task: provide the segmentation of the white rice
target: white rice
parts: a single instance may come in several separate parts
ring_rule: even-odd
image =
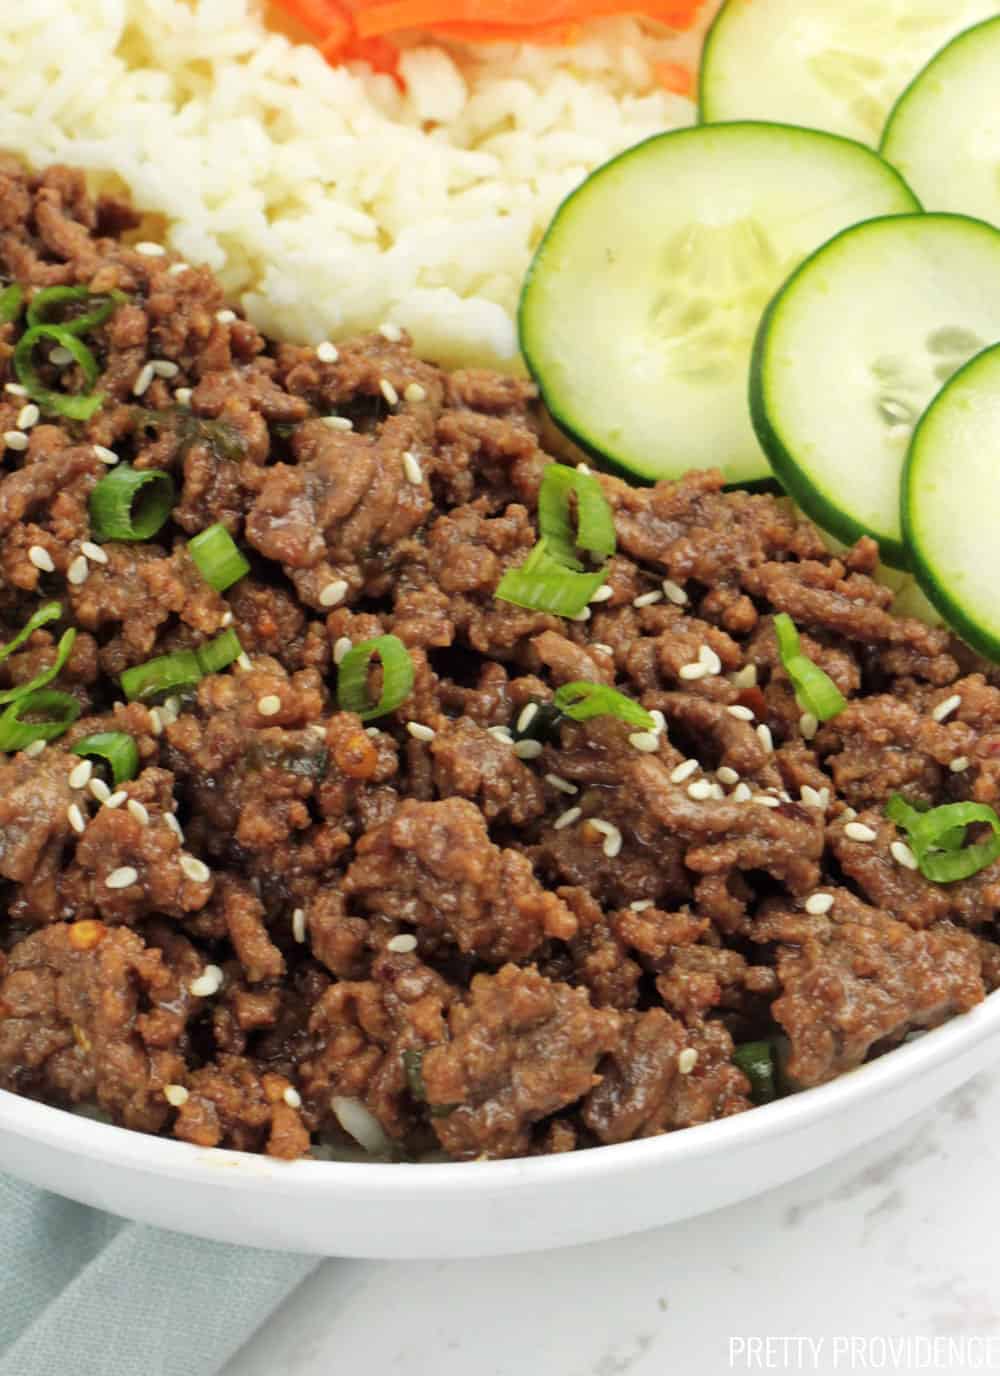
[[[154,213],[139,238],[161,239],[191,263],[207,263],[260,328],[313,343],[394,322],[410,330],[421,352],[452,365],[468,361],[511,366],[516,355],[514,309],[523,272],[556,205],[594,167],[623,148],[655,132],[692,123],[695,106],[656,83],[654,62],[696,60],[700,35],[653,33],[631,19],[602,22],[574,49],[510,47],[467,49],[413,45],[401,59],[408,91],[362,66],[332,70],[314,49],[265,30],[252,0],[35,0],[3,4],[0,25],[0,144],[38,166],[57,159],[92,171],[97,185],[129,186],[136,204]]]

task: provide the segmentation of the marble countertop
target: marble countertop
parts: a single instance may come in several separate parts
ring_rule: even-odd
[[[630,1238],[523,1257],[433,1264],[327,1261],[227,1368],[223,1376],[319,1376],[356,1371],[376,1376],[710,1376],[733,1371],[1000,1370],[1000,1268],[996,1266],[1000,1215],[996,1142],[1000,1136],[1000,1071],[981,1076],[930,1111],[840,1162],[751,1201],[706,1216]]]

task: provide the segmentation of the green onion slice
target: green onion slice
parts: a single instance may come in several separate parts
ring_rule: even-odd
[[[97,540],[143,541],[152,538],[162,527],[168,518],[174,502],[174,484],[169,474],[158,469],[137,470],[126,464],[119,464],[97,483],[90,495],[90,513],[93,532]]]
[[[799,635],[792,619],[785,613],[780,613],[773,618],[782,665],[793,685],[800,706],[821,721],[827,721],[838,715],[847,705],[846,700],[831,678],[802,652]]]
[[[85,757],[103,760],[110,766],[114,785],[136,777],[139,765],[138,751],[134,738],[125,732],[97,732],[84,738],[71,747],[70,753]]]
[[[33,297],[27,312],[27,323],[29,327],[56,325],[66,331],[79,336],[102,324],[126,298],[122,292],[115,290],[105,293],[94,293],[85,287],[56,286],[39,291]],[[79,314],[66,314],[77,306],[87,307]]]
[[[236,660],[243,651],[237,633],[231,629],[227,629],[195,651],[204,676],[221,671]]]
[[[495,597],[525,608],[570,618],[575,617],[585,609],[596,591],[606,581],[606,569],[587,574],[568,568],[548,551],[543,539],[535,547],[522,565],[505,573],[496,590]]]
[[[81,704],[68,693],[52,690],[41,690],[17,698],[0,717],[0,751],[7,752],[21,750],[39,740],[52,740],[62,735],[81,714]],[[43,719],[30,722],[22,720],[28,714]]]
[[[69,629],[63,635],[58,644],[56,658],[52,666],[37,675],[27,683],[15,686],[0,693],[0,705],[13,702],[30,695],[43,688],[58,676],[68,659],[74,645],[77,633],[75,629]]]
[[[339,666],[337,689],[338,703],[343,710],[355,712],[363,720],[372,720],[383,716],[399,707],[410,695],[414,682],[414,669],[410,655],[403,643],[394,635],[384,635],[359,644],[346,654]],[[376,704],[371,702],[368,687],[368,677],[370,662],[375,655],[381,660],[383,684],[381,694]]]
[[[20,311],[24,294],[22,288],[15,282],[0,290],[0,325],[12,322],[16,319]]]
[[[50,325],[37,325],[28,329],[23,333],[14,350],[13,363],[18,380],[25,388],[31,398],[39,404],[69,419],[84,421],[90,419],[103,403],[103,394],[90,392],[83,394],[67,394],[54,391],[42,383],[35,366],[33,356],[36,346],[44,340],[53,342],[69,351],[82,371],[88,388],[93,388],[99,374],[98,365],[92,353],[73,332],[62,327]]]
[[[34,631],[54,620],[58,619],[62,614],[61,604],[57,602],[51,602],[45,604],[34,613],[22,629],[8,642],[0,648],[0,663],[4,660],[31,636]]]
[[[235,661],[242,652],[242,646],[235,632],[230,629],[196,650],[183,650],[164,655],[125,670],[121,676],[122,689],[129,700],[149,701],[187,690],[197,685],[203,677],[219,671]]]
[[[894,794],[886,806],[886,815],[899,826],[905,829],[920,871],[925,878],[937,883],[951,883],[973,876],[1000,858],[1000,818],[992,807],[985,804],[965,803],[946,804],[927,811],[920,811],[899,794]],[[964,830],[969,824],[981,823],[990,827],[993,834],[988,840],[964,845]]]
[[[735,1049],[731,1060],[750,1080],[752,1101],[758,1105],[770,1102],[779,1097],[773,1045],[768,1039],[743,1044]]]
[[[645,730],[655,730],[655,719],[633,700],[606,685],[587,681],[575,681],[560,687],[553,696],[553,704],[566,716],[579,722],[603,715],[614,716],[626,723]]]
[[[220,523],[216,523],[193,537],[188,544],[188,551],[206,582],[218,591],[222,592],[250,572],[250,565],[238,548],[226,528]]]
[[[544,469],[538,500],[538,516],[540,532],[550,555],[568,568],[583,572],[584,567],[577,555],[577,547],[596,555],[609,556],[615,552],[616,540],[613,514],[597,479],[565,465],[552,463]],[[570,492],[576,495],[578,531],[574,538],[570,505]]]

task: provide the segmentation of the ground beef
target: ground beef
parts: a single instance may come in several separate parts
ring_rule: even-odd
[[[104,402],[88,422],[71,422],[46,405],[33,425],[12,358],[25,318],[0,325],[0,646],[48,602],[59,613],[0,659],[0,708],[55,665],[60,635],[76,628],[72,654],[48,687],[80,714],[61,736],[0,758],[0,1086],[62,1105],[94,1105],[114,1122],[194,1143],[291,1157],[364,1145],[396,1159],[504,1157],[571,1150],[670,1132],[751,1108],[753,1088],[732,1060],[737,1043],[769,1041],[783,1092],[822,1082],[969,1007],[999,985],[1000,860],[948,886],[924,879],[885,807],[896,791],[918,806],[1000,801],[1000,675],[942,629],[894,614],[871,539],[837,554],[785,498],[725,490],[717,472],[639,488],[597,473],[617,530],[604,591],[577,620],[499,600],[498,582],[536,546],[548,422],[531,383],[476,369],[446,374],[389,329],[323,349],[269,341],[227,305],[212,272],[132,244],[141,218],[121,200],[89,198],[81,174],[57,167],[34,177],[0,157],[0,286],[79,286],[124,298],[88,337]],[[113,464],[169,473],[177,494],[168,520],[145,541],[97,540],[90,498]],[[411,692],[390,713],[344,710],[338,666],[353,647],[389,634],[403,642],[414,674]],[[122,672],[160,656],[198,651],[226,632],[242,652],[221,670],[144,702],[124,702]],[[803,651],[835,681],[848,706],[822,726],[805,716],[781,662],[773,623],[779,611],[796,620]],[[611,686],[651,712],[654,729],[641,731],[609,714],[573,721],[552,706],[558,688],[577,681]],[[218,522],[238,545],[250,572],[220,593],[200,573],[187,541]],[[72,753],[84,737],[114,730],[134,739],[136,776],[116,784],[105,764]],[[85,390],[83,374],[35,351],[41,380],[55,393]],[[366,683],[373,704],[384,688],[377,658]]]

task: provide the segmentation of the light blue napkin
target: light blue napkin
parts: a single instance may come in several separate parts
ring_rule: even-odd
[[[253,1250],[202,1241],[118,1219],[0,1176],[0,1376],[212,1376],[319,1263],[317,1258]]]

